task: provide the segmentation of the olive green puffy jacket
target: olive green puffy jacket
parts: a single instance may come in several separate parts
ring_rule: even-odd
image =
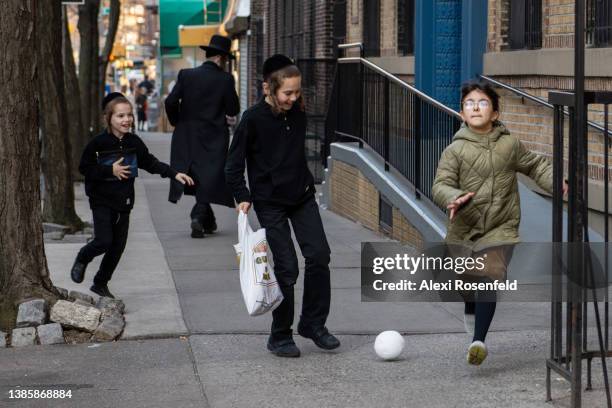
[[[516,173],[521,172],[533,179],[538,185],[548,192],[552,192],[552,167],[546,159],[528,150],[517,138],[511,135],[501,122],[496,121],[491,132],[485,135],[474,133],[464,124],[455,135],[452,143],[442,152],[432,190],[434,202],[445,208],[451,201],[469,192],[475,192],[474,196],[458,210],[454,218],[448,225],[446,241],[450,243],[460,243],[470,246],[475,252],[495,245],[520,242],[518,230],[521,215],[520,202]]]

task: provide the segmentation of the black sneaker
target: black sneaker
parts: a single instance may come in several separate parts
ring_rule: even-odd
[[[192,219],[191,224],[191,230],[192,228],[191,237],[194,238],[204,238],[205,236],[204,229],[201,223],[196,219]]]
[[[269,351],[275,355],[280,357],[284,357],[295,358],[300,357],[300,351],[293,340],[294,339],[284,339],[286,340],[274,341],[268,341],[267,347]]]
[[[207,234],[211,234],[217,231],[217,226],[216,221],[212,221],[212,223],[208,225],[204,226],[204,233]]]
[[[77,260],[75,260],[74,264],[71,270],[71,279],[76,283],[82,283],[84,279],[85,272],[87,265],[87,264],[80,262]]]
[[[97,284],[94,283],[90,288],[90,292],[91,291],[102,297],[106,297],[113,298],[114,300],[115,297],[109,290],[107,285],[103,285]]]
[[[328,329],[324,326],[320,327],[314,329],[308,328],[298,325],[298,333],[303,337],[311,339],[318,347],[327,350],[332,350],[338,348],[340,345],[340,341],[336,337],[329,333]]]

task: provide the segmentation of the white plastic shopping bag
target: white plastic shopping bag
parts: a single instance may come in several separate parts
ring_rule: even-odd
[[[272,268],[268,262],[268,247],[264,228],[254,231],[250,227],[247,216],[244,212],[240,211],[238,218],[238,231],[239,243],[234,245],[240,267],[240,276],[241,288],[246,307],[249,315],[254,316],[263,314],[277,307],[283,299],[280,289]]]

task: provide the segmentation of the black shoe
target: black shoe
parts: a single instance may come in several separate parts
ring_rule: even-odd
[[[197,220],[192,218],[191,225],[191,230],[192,228],[191,237],[194,238],[203,238],[205,237],[203,225]]]
[[[75,260],[74,264],[71,270],[71,279],[76,283],[82,283],[84,279],[85,272],[87,265],[87,264],[80,262],[77,260]]]
[[[286,340],[274,341],[274,342],[269,340],[267,346],[268,350],[277,356],[281,357],[285,357],[294,358],[300,357],[300,350],[292,339],[284,339]]]
[[[311,339],[318,347],[323,349],[330,350],[338,348],[340,345],[340,341],[336,337],[329,333],[328,329],[324,326],[313,329],[307,329],[298,325],[298,333],[303,337]]]
[[[90,287],[90,291],[91,291],[102,297],[116,298],[114,296],[109,290],[107,285],[102,285],[93,283],[95,284]]]
[[[210,234],[214,233],[217,229],[217,226],[216,221],[214,221],[209,225],[204,226],[204,233],[206,234]]]

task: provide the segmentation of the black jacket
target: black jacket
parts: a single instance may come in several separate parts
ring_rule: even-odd
[[[232,188],[236,202],[253,201],[271,202],[290,205],[298,203],[306,197],[314,193],[314,179],[307,165],[305,149],[306,115],[296,104],[290,111],[276,115],[266,101],[262,98],[257,104],[245,111],[232,140],[225,170],[227,182]],[[250,191],[247,187],[244,176],[245,160],[247,169]]]
[[[91,209],[97,206],[106,206],[122,212],[130,211],[134,204],[134,178],[119,180],[113,176],[112,165],[98,164],[99,153],[120,150],[136,153],[138,167],[151,173],[174,179],[177,173],[166,164],[161,162],[150,153],[142,140],[135,134],[127,133],[121,140],[111,133],[105,131],[89,141],[82,155],[79,170],[85,177],[85,190],[90,202]]]
[[[183,193],[196,195],[198,201],[219,204],[233,207],[233,200],[230,188],[226,185],[224,171],[226,157],[229,144],[229,132],[225,117],[239,114],[239,101],[235,88],[234,77],[212,62],[206,62],[200,66],[192,69],[184,69],[179,72],[177,82],[165,101],[166,113],[171,124],[175,126],[171,144],[171,166],[178,171],[190,174],[196,183],[195,191],[191,188],[184,191],[183,185],[175,181],[171,182],[169,197],[170,202],[177,202]]]

